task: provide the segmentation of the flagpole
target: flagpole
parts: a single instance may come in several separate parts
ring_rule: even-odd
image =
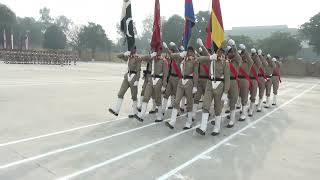
[[[6,49],[6,33],[4,28],[3,35],[3,39],[4,41],[3,48]]]
[[[14,47],[13,42],[13,31],[11,29],[11,49],[13,50]]]

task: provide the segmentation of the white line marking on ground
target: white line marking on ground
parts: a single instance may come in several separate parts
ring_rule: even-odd
[[[196,161],[202,156],[207,154],[211,152],[227,142],[231,140],[235,137],[249,128],[253,126],[263,120],[270,115],[281,108],[291,103],[297,99],[313,89],[317,86],[317,84],[306,90],[294,97],[289,100],[278,107],[269,112],[258,119],[251,124],[246,126],[240,130],[229,136],[210,148],[196,156],[188,161],[172,170],[165,174],[157,178],[157,180],[165,180],[167,179],[181,170],[185,168],[190,165]]]
[[[31,157],[16,161],[3,165],[0,166],[0,169],[5,169],[10,167],[19,165],[32,161],[40,159],[46,157],[56,154],[68,151],[79,148],[85,146],[89,145],[103,141],[116,137],[130,133],[143,129],[149,127],[156,125],[160,123],[153,123],[125,131],[107,136],[82,143],[70,146],[63,148],[50,151],[46,153]],[[179,117],[187,116],[184,114]],[[202,110],[198,110],[197,112],[201,111]],[[170,119],[166,119],[165,121],[169,120]]]
[[[52,136],[57,135],[63,134],[79,130],[87,128],[101,125],[122,120],[127,119],[127,117],[123,117],[123,118],[116,119],[114,120],[97,123],[92,124],[78,127],[70,129],[63,130],[46,134],[41,135],[33,137],[26,138],[18,140],[8,142],[0,144],[0,147],[3,147],[15,144],[31,141],[36,140],[43,138]],[[289,89],[287,90],[291,90],[293,89]],[[284,92],[286,91],[281,91]]]

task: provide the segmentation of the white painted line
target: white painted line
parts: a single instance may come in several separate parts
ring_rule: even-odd
[[[78,144],[63,148],[47,152],[47,153],[42,154],[24,159],[3,165],[0,166],[0,169],[4,169],[15,166],[19,165],[32,161],[40,159],[46,157],[56,154],[68,151],[95,143],[99,142],[115,137],[133,132],[149,127],[150,127],[155,125],[159,123],[154,123],[147,125],[122,132],[104,137],[97,139]],[[199,125],[189,130],[178,133],[158,141],[158,142],[150,144],[146,146],[139,148],[138,151],[134,150],[132,154],[141,151],[150,147],[168,140],[185,133],[190,131],[191,130],[196,128],[200,126]],[[186,114],[184,114],[180,117],[186,116]],[[202,110],[198,110],[197,112],[201,111]],[[236,112],[240,111],[241,110],[237,110]],[[165,121],[169,120],[170,119],[166,119]],[[126,156],[131,155],[129,151],[129,155]],[[124,155],[121,159],[125,157]],[[112,160],[110,163],[113,162]],[[112,158],[115,159],[117,158]]]
[[[47,134],[45,134],[33,137],[27,138],[22,139],[8,142],[0,144],[0,147],[4,147],[7,146],[24,142],[31,141],[39,139],[56,135],[64,134],[67,133],[79,130],[91,127],[93,127],[105,124],[109,124],[109,123],[118,121],[122,120],[127,119],[127,117],[123,117],[123,118],[98,123],[91,124],[78,127],[70,129],[68,129],[60,131],[54,132]]]
[[[145,128],[153,126],[158,124],[160,123],[153,123],[125,131],[107,136],[78,144],[70,146],[63,148],[50,151],[46,153],[31,157],[16,161],[6,164],[0,166],[0,170],[19,165],[36,160],[53,155],[68,151],[72,150],[89,145],[103,141],[116,137],[134,132]],[[179,117],[187,116],[184,114]],[[170,119],[167,119],[163,121],[166,121]],[[202,110],[198,110],[197,112],[201,111]]]
[[[93,127],[118,121],[123,120],[128,118],[126,117],[124,117],[122,118],[109,121],[102,122],[100,123],[96,123],[88,125],[78,127],[70,129],[63,130],[46,134],[41,135],[33,137],[26,138],[18,140],[8,142],[0,144],[0,147],[3,147],[15,144],[31,141],[36,140],[43,138],[52,136],[57,135],[63,134],[79,130],[91,127]],[[293,89],[289,89],[287,90],[291,90]],[[284,92],[286,91],[281,91]]]
[[[157,178],[157,180],[165,180],[172,176],[183,169],[190,165],[201,158],[202,156],[207,154],[213,151],[222,145],[233,139],[235,137],[249,128],[262,121],[276,111],[277,111],[281,108],[291,103],[297,99],[313,89],[317,86],[317,84],[299,94],[281,105],[275,109],[274,109],[258,119],[250,124],[246,126],[240,130],[224,139],[215,145],[211,147],[205,151],[196,156],[188,161],[172,170],[165,174]]]

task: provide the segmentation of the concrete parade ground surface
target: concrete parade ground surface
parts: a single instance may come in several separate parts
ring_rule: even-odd
[[[76,66],[35,65],[5,64],[0,62],[0,180],[70,179],[139,180],[165,179],[208,180],[320,180],[320,79],[288,77],[284,78],[279,90],[278,105],[255,114],[244,122],[237,122],[234,128],[230,129],[225,128],[227,121],[225,119],[221,134],[215,138],[208,133],[205,137],[198,136],[195,131],[201,117],[201,109],[199,109],[196,121],[192,129],[186,131],[182,130],[186,120],[184,115],[179,117],[175,129],[171,130],[162,123],[158,124],[154,123],[155,115],[148,115],[144,123],[139,123],[134,119],[128,119],[132,104],[130,91],[127,92],[119,117],[112,116],[107,109],[114,105],[126,68],[126,64],[106,63],[85,63],[81,62]],[[165,120],[169,118],[171,111],[167,110]],[[212,125],[208,125],[208,132],[212,132]],[[235,117],[239,119],[239,112]]]

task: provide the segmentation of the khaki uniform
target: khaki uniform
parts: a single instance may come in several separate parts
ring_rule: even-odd
[[[262,66],[262,63],[260,59],[257,54],[255,54],[251,56],[254,63],[251,68],[250,71],[250,78],[252,81],[252,87],[248,90],[250,90],[250,101],[249,116],[253,116],[253,113],[256,100],[258,88],[259,81],[256,79],[253,72],[251,71],[255,71],[257,76],[258,76],[260,67]],[[259,80],[259,76],[258,79]]]
[[[140,57],[136,55],[130,55],[127,57],[123,54],[119,55],[118,58],[125,60],[127,60],[128,71],[124,76],[118,95],[118,99],[116,104],[114,108],[109,108],[109,112],[110,112],[115,115],[118,116],[123,100],[124,96],[128,89],[129,87],[130,89],[133,102],[133,107],[132,105],[133,110],[132,114],[129,115],[129,118],[133,118],[137,113],[138,112],[137,107],[137,102],[138,84],[140,76],[141,66],[141,62],[145,57]]]
[[[233,47],[232,49],[235,53],[234,52],[235,56],[234,58],[229,60],[230,61],[230,65],[231,63],[235,69],[237,74],[233,74],[230,66],[230,87],[228,92],[228,96],[230,108],[230,111],[235,110],[236,105],[239,95],[239,88],[237,80],[238,80],[238,77],[236,77],[239,73],[239,68],[241,65],[241,63],[242,59],[238,53],[237,49]]]
[[[172,129],[173,129],[175,124],[178,112],[180,108],[180,102],[183,96],[185,96],[187,100],[187,110],[188,114],[187,121],[186,125],[184,129],[190,129],[192,125],[192,119],[193,97],[193,89],[197,87],[198,87],[198,82],[199,74],[198,76],[199,65],[198,60],[194,57],[189,57],[181,58],[180,54],[171,54],[172,58],[177,60],[177,62],[181,62],[180,67],[181,71],[183,75],[183,78],[179,80],[177,89],[176,96],[174,107],[172,111],[171,119],[170,122],[166,122],[166,125]]]
[[[224,105],[224,101],[222,100],[223,94],[227,95],[230,88],[230,74],[229,61],[225,61],[223,57],[218,57],[218,60],[210,61],[210,79],[207,84],[204,97],[202,119],[200,128],[196,128],[196,132],[204,136],[207,129],[207,126],[209,117],[209,113],[211,106],[212,100],[214,101],[215,121],[216,121],[212,135],[218,135],[220,131],[221,121],[222,120],[221,113]],[[199,58],[199,62],[208,60],[203,58]]]
[[[259,99],[263,99],[264,94],[266,87],[266,81],[262,74],[259,71],[259,85],[258,83],[259,91]],[[262,70],[266,73],[266,70],[268,66],[268,64],[266,60],[263,56],[259,56],[260,59],[262,63],[262,67],[261,65]]]
[[[279,85],[280,81],[280,76],[281,72],[280,74],[281,63],[277,61],[275,62],[276,66],[274,69],[274,71],[272,77],[272,78],[273,94],[276,95],[278,94]]]
[[[240,83],[240,92],[241,102],[242,106],[246,106],[248,104],[249,88],[250,84],[248,80],[240,73],[239,77]],[[250,71],[254,62],[249,54],[246,50],[243,50],[245,54],[245,57],[242,62],[241,67],[244,71],[245,72],[249,75],[250,75]],[[250,79],[253,81],[256,81],[252,79]],[[252,86],[251,88],[253,88]]]
[[[268,64],[265,69],[266,70],[265,72],[267,77],[266,86],[266,96],[269,97],[270,97],[272,84],[272,74],[276,66],[276,64],[270,59],[272,58],[268,59],[267,58],[267,62]]]
[[[156,106],[158,109],[157,117],[155,122],[159,122],[163,121],[163,113],[161,112],[161,108],[162,104],[161,99],[162,90],[167,84],[167,73],[168,75],[167,60],[159,55],[151,60],[148,60],[149,65],[147,71],[151,71],[151,77],[150,75],[146,77],[145,81],[147,82],[144,95],[141,111],[142,112],[135,116],[135,118],[141,122],[145,120],[142,119],[145,114],[147,109],[147,105],[151,97],[154,96],[155,100]]]

